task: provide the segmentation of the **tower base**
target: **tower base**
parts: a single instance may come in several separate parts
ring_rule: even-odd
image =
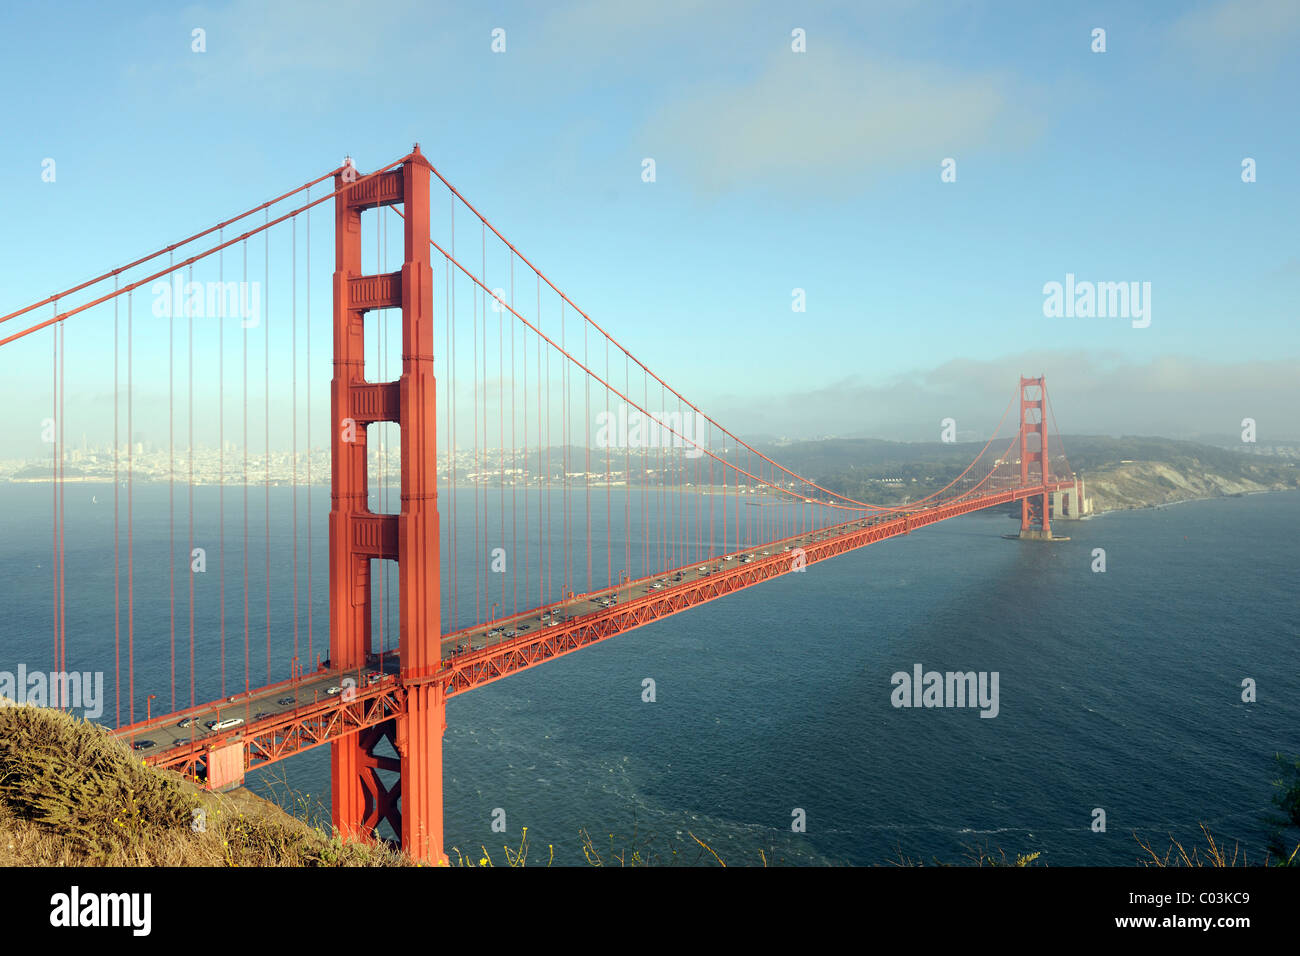
[[[1006,534],[1002,535],[1003,538],[1011,540],[1028,540],[1048,542],[1064,542],[1070,540],[1069,536],[1059,536],[1053,535],[1050,531],[1046,532],[1039,529],[1029,529],[1016,534]]]

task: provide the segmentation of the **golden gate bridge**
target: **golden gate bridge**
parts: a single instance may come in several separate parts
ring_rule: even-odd
[[[917,500],[887,505],[856,500],[797,474],[721,426],[598,325],[514,246],[427,161],[416,145],[411,153],[364,176],[350,162],[258,206],[0,318],[0,357],[50,371],[51,611],[54,671],[68,671],[69,590],[73,596],[72,659],[104,628],[79,622],[76,605],[93,590],[87,580],[66,581],[68,542],[69,418],[79,414],[111,437],[112,551],[113,656],[113,732],[155,766],[173,769],[215,790],[239,785],[248,772],[328,743],[334,824],[348,837],[373,838],[385,821],[415,858],[443,863],[442,740],[448,699],[608,638],[850,551],[973,511],[1020,502],[1020,537],[1050,540],[1052,516],[1077,517],[1080,500],[1041,377],[1021,377],[994,434],[955,479]],[[311,211],[333,212],[332,358],[329,411],[328,643],[323,660],[313,621],[311,501]],[[137,486],[163,478],[142,472],[136,415],[160,416],[165,390],[169,438],[166,581],[137,571],[137,523],[162,514],[136,515]],[[194,502],[208,480],[196,474],[195,385],[211,389],[214,370],[218,409],[219,593],[201,579]],[[271,513],[273,415],[290,418],[292,542],[273,612]],[[67,410],[68,324],[93,342],[88,361],[112,370],[112,426],[104,399]],[[262,334],[262,457],[250,456],[250,420],[257,438],[256,347]],[[260,529],[250,525],[250,495],[262,485],[263,567],[250,559]],[[385,632],[388,572],[396,564],[396,646]],[[137,364],[143,355],[152,400],[139,410]],[[140,662],[166,659],[165,681],[146,676]],[[400,228],[400,262],[389,268],[387,239]],[[400,314],[400,343],[375,317]],[[290,372],[270,371],[277,348],[290,356]],[[243,396],[239,414],[227,422],[228,391]],[[196,329],[195,319],[241,317],[238,330],[225,321]],[[393,489],[386,464],[396,443],[400,460]],[[163,338],[167,343],[166,386],[156,371]],[[629,414],[655,434],[628,435]],[[227,509],[243,522],[227,540]],[[397,350],[400,372],[390,378],[387,356]],[[155,297],[147,310],[135,300],[143,288]],[[100,341],[111,311],[112,348]],[[232,344],[241,360],[226,374]],[[271,395],[283,378],[290,397]]]

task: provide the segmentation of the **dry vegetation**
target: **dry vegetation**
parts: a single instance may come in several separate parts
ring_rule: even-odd
[[[411,865],[412,860],[385,847],[349,842],[294,819],[244,790],[230,795],[206,793],[176,774],[146,767],[129,749],[92,723],[79,721],[58,711],[27,706],[0,706],[0,866],[378,866]]]

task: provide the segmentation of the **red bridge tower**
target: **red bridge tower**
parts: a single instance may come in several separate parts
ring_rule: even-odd
[[[416,146],[396,169],[361,180],[350,166],[335,177],[336,269],[334,276],[334,375],[331,387],[332,504],[329,525],[330,666],[353,670],[364,667],[371,650],[370,562],[382,558],[398,562],[401,679],[405,696],[405,711],[394,719],[330,745],[333,821],[345,837],[370,835],[384,819],[391,823],[409,854],[430,862],[443,862],[442,738],[445,727],[445,701],[441,685],[428,680],[438,670],[440,650],[439,518],[437,508],[434,349],[429,213],[430,166]],[[401,457],[400,514],[374,514],[368,507],[366,425],[386,421],[399,424]],[[404,263],[399,271],[379,276],[361,273],[361,212],[400,202],[404,215]],[[364,313],[381,307],[402,309],[402,374],[396,382],[367,382],[364,373]],[[388,790],[377,771],[399,771],[400,780]],[[400,759],[375,753],[383,739],[390,740]]]
[[[1046,400],[1044,377],[1026,378],[1022,376],[1019,384],[1020,414],[1019,449],[1020,457],[1020,478],[1022,486],[1034,484],[1046,484],[1049,475],[1047,430],[1045,422]],[[1024,538],[1038,538],[1051,539],[1049,495],[1045,489],[1042,495],[1022,499],[1022,508],[1020,536]],[[1036,523],[1041,525],[1041,531],[1033,527]],[[1031,441],[1031,437],[1037,435],[1037,441]]]

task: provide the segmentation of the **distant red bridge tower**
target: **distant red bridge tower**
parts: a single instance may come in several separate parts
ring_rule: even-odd
[[[1021,376],[1019,387],[1020,421],[1019,442],[1020,464],[1020,479],[1023,487],[1032,483],[1045,485],[1049,474],[1048,457],[1048,440],[1045,420],[1046,408],[1046,391],[1043,377],[1028,378]],[[1022,499],[1020,537],[1051,539],[1049,492],[1045,490],[1042,494]],[[1041,524],[1041,531],[1033,527],[1035,523]],[[1037,441],[1031,440],[1032,436],[1037,436]]]

